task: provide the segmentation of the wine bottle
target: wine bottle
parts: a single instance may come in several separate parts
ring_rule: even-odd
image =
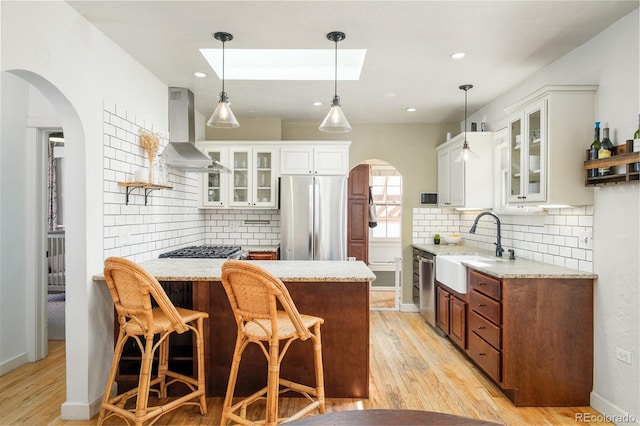
[[[639,116],[639,123],[638,128],[634,134],[633,149],[634,152],[640,151],[640,114]],[[640,163],[635,163],[634,166],[634,171],[638,172],[639,170],[640,172]]]
[[[598,157],[598,152],[601,146],[600,139],[600,122],[595,122],[594,136],[594,140],[591,145],[589,151],[589,160],[596,160]],[[598,176],[598,168],[588,169],[588,177],[591,178]]]
[[[609,138],[609,128],[604,126],[603,131],[603,136],[600,148],[598,152],[598,159],[608,158],[615,154],[614,150],[614,146]],[[605,176],[613,174],[613,171],[611,167],[602,167],[598,169],[598,176]]]

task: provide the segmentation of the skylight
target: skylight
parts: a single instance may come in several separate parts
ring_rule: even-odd
[[[230,49],[226,48],[225,53],[225,80],[333,80],[335,76],[335,49]],[[340,49],[338,53],[338,68],[337,75],[339,80],[359,80],[367,49]],[[199,49],[218,77],[222,79],[222,49]]]

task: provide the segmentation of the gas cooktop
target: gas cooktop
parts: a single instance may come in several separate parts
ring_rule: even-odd
[[[192,246],[179,249],[164,253],[159,256],[161,258],[227,258],[241,250],[241,246],[222,245],[224,246],[208,246]]]

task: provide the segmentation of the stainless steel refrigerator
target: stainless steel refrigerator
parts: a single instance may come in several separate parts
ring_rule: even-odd
[[[280,184],[281,234],[281,260],[346,260],[347,216],[347,176],[282,176]]]

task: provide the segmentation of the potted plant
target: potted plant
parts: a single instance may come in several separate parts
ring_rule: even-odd
[[[434,244],[438,245],[439,243],[440,245],[440,234],[436,233],[433,238]]]

